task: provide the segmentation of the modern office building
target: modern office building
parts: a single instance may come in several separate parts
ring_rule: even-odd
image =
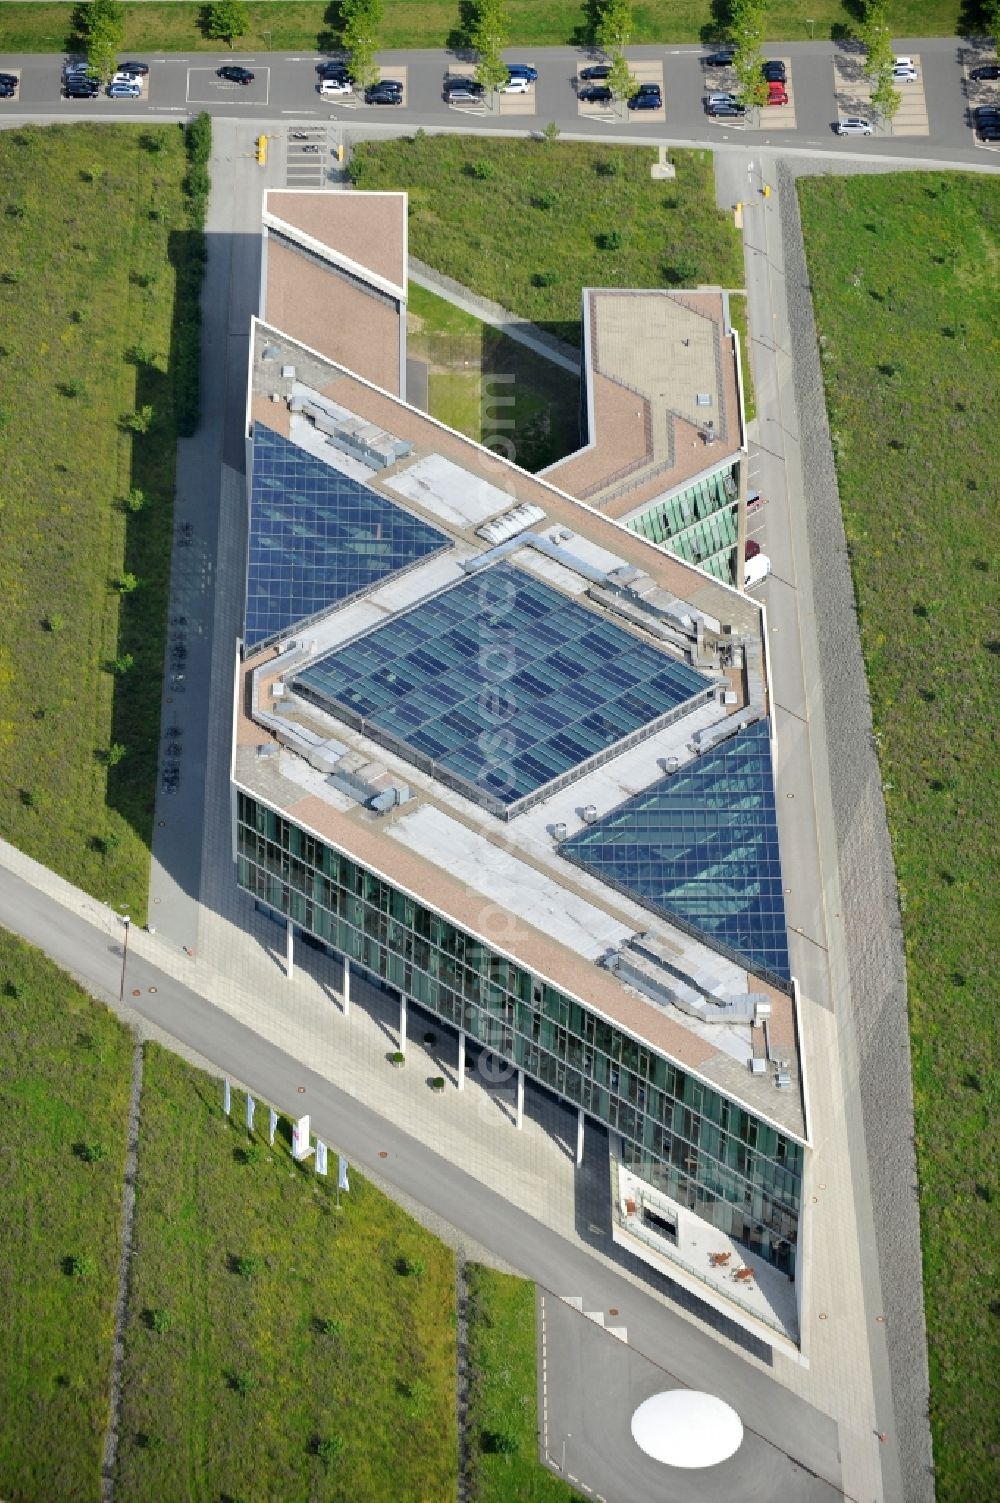
[[[777,838],[765,624],[759,603],[649,542],[641,530],[494,455],[406,404],[392,387],[400,368],[386,342],[374,375],[319,348],[330,334],[309,338],[305,295],[281,284],[327,265],[289,253],[280,274],[268,248],[266,321],[253,323],[246,418],[249,533],[245,626],[237,666],[233,766],[233,853],[238,883],[264,910],[344,960],[344,1008],[353,972],[365,971],[398,999],[401,1050],[413,1007],[454,1033],[462,1090],[467,1055],[488,1049],[516,1073],[519,1122],[526,1088],[548,1091],[578,1114],[578,1155],[587,1117],[606,1128],[611,1173],[608,1224],[614,1241],[774,1345],[796,1350],[802,1282],[802,1211],[808,1132]],[[363,195],[328,194],[330,221],[352,214]],[[336,235],[363,265],[363,237],[338,224]],[[343,268],[331,266],[323,307],[334,308]],[[298,309],[295,335],[273,321],[275,308]],[[306,222],[290,203],[283,221]]]

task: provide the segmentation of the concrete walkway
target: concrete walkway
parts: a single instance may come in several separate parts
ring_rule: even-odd
[[[456,281],[411,257],[409,263],[409,279],[481,321],[489,325],[519,344],[576,376],[580,376],[580,352],[536,325],[513,314],[500,305],[473,293]]]

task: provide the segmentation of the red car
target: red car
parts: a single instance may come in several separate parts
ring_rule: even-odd
[[[784,105],[788,103],[788,95],[784,84],[777,81],[772,81],[768,83],[768,95],[767,106]]]
[[[760,554],[761,550],[760,544],[752,539],[747,539],[745,546],[745,561],[749,561]]]

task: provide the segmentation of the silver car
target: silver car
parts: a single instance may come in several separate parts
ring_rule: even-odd
[[[855,134],[867,136],[873,134],[873,125],[868,121],[859,117],[845,117],[838,121],[836,127],[836,134],[841,135]]]

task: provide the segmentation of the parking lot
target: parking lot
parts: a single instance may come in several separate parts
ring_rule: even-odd
[[[840,47],[834,57],[834,82],[839,117],[857,117],[870,121],[881,134],[885,129],[884,125],[880,128],[878,115],[871,104],[872,81],[866,71],[865,53],[860,44],[848,43]],[[911,57],[919,77],[913,81],[896,83],[902,101],[898,111],[886,133],[898,137],[930,135],[930,127],[919,54]]]

